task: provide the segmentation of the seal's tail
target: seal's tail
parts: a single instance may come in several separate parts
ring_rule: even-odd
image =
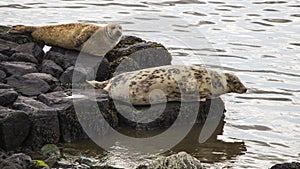
[[[94,88],[99,89],[103,89],[107,86],[108,82],[108,81],[99,82],[94,80],[92,81],[85,81],[88,83],[94,87]]]
[[[20,25],[16,25],[12,27],[8,32],[8,33],[17,34],[27,33],[31,33],[37,29],[37,27],[35,26],[30,26]]]

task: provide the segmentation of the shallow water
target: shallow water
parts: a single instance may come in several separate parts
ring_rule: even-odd
[[[267,168],[276,163],[295,161],[300,159],[300,55],[300,0],[264,0],[236,1],[214,0],[207,1],[189,0],[170,0],[166,1],[150,0],[126,0],[122,1],[110,0],[103,1],[77,0],[51,0],[47,2],[39,0],[35,1],[1,0],[0,7],[1,25],[14,25],[18,24],[35,25],[75,22],[86,22],[98,24],[105,24],[109,22],[120,22],[124,29],[124,34],[131,35],[136,35],[148,40],[160,42],[167,47],[174,57],[173,64],[204,64],[213,68],[231,71],[238,75],[249,89],[248,93],[243,95],[229,94],[223,97],[227,111],[223,131],[212,141],[206,144],[200,144],[196,142],[183,144],[174,150],[186,150],[204,162],[211,163],[218,167],[249,168]]]

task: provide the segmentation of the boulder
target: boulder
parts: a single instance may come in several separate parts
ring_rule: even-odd
[[[6,55],[6,56],[10,56],[14,53],[16,52],[12,49],[18,46],[18,44],[13,42],[7,41],[0,38],[0,53]],[[1,37],[1,33],[0,35]]]
[[[39,110],[29,111],[27,112],[32,123],[32,126],[29,135],[24,144],[24,145],[33,147],[31,148],[35,150],[36,150],[46,144],[54,144],[59,142],[60,138],[60,128],[57,111],[54,109],[45,109],[47,110],[41,109],[37,109]]]
[[[0,89],[12,89],[12,87],[6,84],[0,82]]]
[[[0,106],[11,106],[15,101],[18,97],[18,93],[12,89],[0,89]]]
[[[0,70],[0,82],[4,82],[6,77],[6,73],[4,71]]]
[[[5,61],[9,61],[11,59],[9,57],[0,53],[0,62]]]
[[[49,91],[50,87],[47,82],[44,81],[39,78],[31,77],[26,77],[20,76],[18,77],[11,77],[7,78],[7,84],[13,87],[14,88],[23,95],[26,96],[36,96],[40,94],[45,93],[48,91]]]
[[[119,58],[126,56],[134,60],[138,65],[140,69],[152,67],[167,65],[170,65],[172,59],[171,55],[163,45],[153,42],[147,42],[137,37],[131,36],[123,36],[121,40],[115,48],[114,48],[105,55],[109,62],[113,62]],[[114,72],[114,70],[111,71]]]
[[[38,100],[48,105],[48,106],[57,110],[59,122],[60,124],[60,130],[62,141],[67,142],[69,142],[87,138],[87,136],[83,130],[77,118],[76,112],[75,112],[73,104],[73,99],[71,98],[66,98],[68,95],[62,91],[58,91],[60,92],[55,92],[44,94],[42,94],[38,96]]]
[[[0,147],[8,151],[13,150],[21,146],[27,137],[29,133],[31,124],[29,117],[24,111],[18,111],[6,108],[0,107]]]
[[[59,124],[57,112],[54,108],[51,108],[43,103],[38,101],[31,98],[20,96],[14,104],[13,107],[14,109],[21,110],[27,113],[32,124],[30,132],[28,137],[26,140],[25,145],[32,146],[33,150],[49,143],[57,143],[59,142],[60,134]]]
[[[24,53],[29,54],[33,56],[38,60],[42,60],[44,55],[44,51],[43,50],[44,44],[40,44],[31,42],[29,43],[27,43],[19,45],[13,49],[15,50],[15,51],[19,53]]]
[[[299,169],[300,167],[300,163],[298,162],[290,162],[292,163],[287,163],[277,164],[271,167],[270,169]]]
[[[47,110],[51,109],[50,107],[43,103],[32,98],[21,96],[19,96],[17,100],[16,100],[12,106],[13,109],[17,110],[21,110],[26,112],[30,112],[40,110]]]
[[[36,64],[25,62],[18,62],[14,61],[12,62],[2,62],[1,61],[0,66],[2,66],[4,70],[7,74],[17,76],[21,76],[28,73],[33,73],[37,72]]]
[[[185,123],[193,121],[195,119],[191,119],[192,115],[191,113],[198,113],[197,117],[195,122],[203,125],[209,113],[220,116],[224,116],[225,109],[224,102],[219,98],[215,98],[217,99],[208,100],[205,102],[186,102],[182,103],[178,102],[170,102],[165,105],[166,107],[162,110],[164,104],[157,104],[149,106],[139,106],[133,107],[127,104],[120,102],[115,101],[115,103],[110,103],[108,109],[118,113],[119,120],[121,124],[132,127],[137,130],[153,130],[159,128],[167,128],[171,126],[178,117],[180,111],[185,113],[179,120],[180,124],[185,125]],[[129,119],[138,119],[140,122],[133,121]],[[115,108],[117,103],[117,109]]]
[[[38,61],[33,55],[26,53],[15,53],[10,57],[10,61],[11,60],[15,61],[28,62],[36,64],[38,63]]]
[[[109,79],[110,75],[110,64],[106,58],[103,58],[101,61],[101,62],[98,68],[96,68],[97,72],[96,70],[96,77],[94,79],[98,81],[104,81]]]
[[[72,85],[72,81],[74,69],[76,67],[72,66],[68,68],[67,68],[61,76],[59,80],[64,84],[69,84],[70,86]]]
[[[51,60],[43,60],[42,64],[42,68],[41,72],[44,73],[50,74],[51,75],[57,78],[59,78],[64,71],[63,70],[61,67]]]
[[[22,167],[22,168],[27,169],[31,164],[31,157],[23,153],[16,153],[5,159],[5,161],[15,164]]]
[[[42,73],[30,73],[22,76],[25,78],[32,79],[40,79],[48,83],[48,84],[51,88],[52,89],[56,88],[56,87],[59,83],[58,79],[57,79],[51,75],[50,74]]]
[[[51,51],[48,51],[44,57],[44,59],[51,60],[64,69],[64,70],[70,67],[75,65],[78,53],[74,55],[69,55],[67,56],[62,54],[58,52],[56,52],[49,50]]]
[[[171,155],[167,157],[160,157],[157,159],[146,164],[141,165],[136,168],[137,169],[149,169],[158,168],[167,169],[172,168],[185,169],[200,169],[204,168],[199,160],[185,152],[179,152],[179,153]]]
[[[106,121],[108,122],[110,126],[114,127],[118,127],[118,118],[116,112],[111,111],[107,110],[108,104],[108,99],[99,99],[98,104],[92,104],[91,100],[84,98],[80,98],[76,99],[71,97],[67,97],[68,95],[62,91],[60,92],[55,92],[39,95],[38,99],[49,106],[49,107],[54,108],[58,111],[58,117],[59,117],[61,133],[63,141],[69,142],[85,138],[87,138],[86,134],[81,125],[91,125],[89,126],[84,126],[96,132],[100,135],[104,135],[107,134],[107,130],[109,126],[105,126],[99,119],[100,114],[97,114],[97,110],[101,110],[102,115],[104,116]],[[74,102],[78,106],[74,107]],[[81,121],[79,122],[78,117]]]
[[[1,159],[0,157],[0,168],[3,169],[23,169],[25,168],[21,166],[12,162],[6,161],[5,159]]]

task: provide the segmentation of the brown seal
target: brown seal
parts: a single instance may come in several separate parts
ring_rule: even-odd
[[[27,26],[21,25],[13,26],[9,31],[9,33],[18,34],[30,33],[34,39],[45,42],[46,45],[62,47],[62,48],[71,49],[88,53],[96,55],[102,55],[106,53],[116,45],[120,41],[122,34],[122,28],[119,24],[115,23],[108,24],[107,26],[103,27],[96,25],[84,23],[71,23],[69,24],[52,25],[44,26]]]
[[[107,91],[111,98],[136,105],[143,105],[174,101],[199,101],[205,99],[210,99],[219,96],[223,94],[232,92],[239,93],[244,93],[248,90],[241,82],[238,77],[230,73],[220,73],[210,69],[200,66],[189,66],[167,65],[169,66],[164,66],[123,73],[116,76],[106,81],[101,82],[93,81],[86,81],[97,89],[103,89]]]

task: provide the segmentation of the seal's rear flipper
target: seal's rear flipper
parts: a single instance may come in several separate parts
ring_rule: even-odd
[[[14,26],[7,32],[13,34],[18,34],[31,33],[36,30],[37,27],[33,26],[32,26],[16,25]]]
[[[99,82],[94,80],[90,81],[86,81],[86,82],[94,87],[94,88],[99,89],[103,89],[107,86],[108,82],[108,81]]]

